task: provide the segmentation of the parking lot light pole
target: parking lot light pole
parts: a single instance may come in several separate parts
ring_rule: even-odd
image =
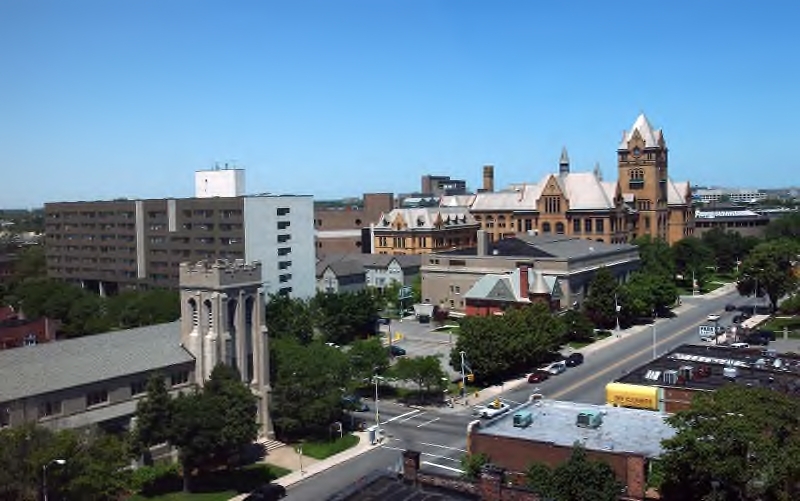
[[[653,360],[657,359],[657,341],[656,318],[655,307],[653,310],[653,315],[652,334],[653,338],[652,351]]]

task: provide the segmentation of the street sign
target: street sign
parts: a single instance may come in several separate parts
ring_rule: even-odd
[[[404,286],[402,287],[401,287],[398,293],[398,300],[402,300],[411,298],[413,295],[412,287],[408,286]]]

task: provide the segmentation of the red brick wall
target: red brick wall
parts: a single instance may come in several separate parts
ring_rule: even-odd
[[[57,322],[43,318],[34,320],[14,322],[13,320],[7,320],[5,326],[0,324],[0,350],[20,347],[24,345],[25,336],[29,334],[35,334],[37,344],[45,343],[55,340],[55,335],[57,328]]]
[[[674,413],[679,411],[688,409],[696,390],[675,388],[664,388],[664,411],[668,413]]]
[[[507,437],[490,436],[474,432],[470,437],[470,450],[472,454],[483,453],[489,457],[491,462],[512,472],[525,472],[532,462],[541,462],[552,467],[560,465],[568,459],[572,452],[572,447],[564,447],[547,443],[535,442]],[[599,451],[587,451],[587,456],[590,460],[607,462],[620,481],[628,487],[629,495],[643,496],[646,475],[644,458],[623,453]],[[634,470],[639,472],[634,475]]]

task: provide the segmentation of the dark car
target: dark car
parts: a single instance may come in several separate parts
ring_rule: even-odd
[[[345,410],[360,412],[364,412],[369,411],[369,407],[366,403],[361,400],[361,398],[355,395],[346,395],[342,397],[342,403]]]
[[[406,350],[396,345],[390,345],[389,350],[390,355],[394,357],[401,356],[405,356],[406,354]]]
[[[568,367],[575,367],[582,364],[584,361],[584,356],[580,353],[572,353],[567,357],[565,362]]]
[[[242,501],[274,501],[286,497],[286,490],[282,485],[270,483],[271,484],[264,484],[253,491]]]
[[[424,315],[424,314],[418,316],[418,322],[421,324],[426,324],[430,323],[431,319],[432,318],[428,315]]]
[[[728,312],[733,311],[737,310],[737,306],[733,304],[726,304],[724,309]]]
[[[768,337],[757,332],[749,335],[744,338],[744,342],[751,345],[755,345],[768,346],[770,341]]]
[[[770,330],[759,330],[755,332],[760,336],[764,337],[770,341],[775,341],[776,339],[776,334],[774,331]]]
[[[544,381],[549,378],[549,372],[542,370],[537,370],[533,372],[528,376],[528,383],[539,383]]]

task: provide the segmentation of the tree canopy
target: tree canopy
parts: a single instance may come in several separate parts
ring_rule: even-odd
[[[526,485],[544,498],[555,501],[616,501],[622,492],[623,484],[617,480],[614,472],[607,463],[589,460],[584,449],[576,444],[569,459],[564,463],[554,468],[549,467],[542,463],[533,463],[529,468],[526,474]]]
[[[800,240],[800,213],[796,212],[792,212],[784,215],[776,219],[769,222],[765,231],[766,238],[770,240],[786,238],[797,240]]]
[[[752,251],[742,264],[741,271],[741,277],[737,285],[739,293],[743,295],[749,295],[754,293],[758,296],[767,295],[774,310],[781,297],[797,288],[798,278],[793,265],[800,251],[800,243],[786,239],[768,241],[758,245]]]
[[[616,312],[615,297],[618,292],[618,285],[610,271],[606,268],[602,266],[596,273],[589,286],[589,290],[582,306],[583,310],[596,327],[606,329],[616,327]]]
[[[441,365],[440,357],[436,355],[430,355],[426,356],[410,358],[408,357],[401,358],[392,368],[391,374],[396,379],[412,382],[417,385],[421,398],[424,398],[434,392],[438,393],[442,391],[449,381]]]
[[[549,355],[563,344],[564,336],[564,327],[560,319],[551,314],[546,305],[534,304],[529,306],[508,309],[503,316],[489,316],[485,317],[469,316],[461,319],[458,339],[451,353],[450,364],[457,371],[461,370],[461,351],[465,352],[470,367],[474,372],[476,380],[486,383],[501,381],[510,376],[529,371],[546,360]]]
[[[675,258],[675,264],[677,273],[682,275],[685,280],[695,279],[699,284],[703,284],[712,271],[708,269],[714,265],[714,256],[710,247],[702,240],[696,237],[686,237],[673,244],[673,251]]]
[[[676,413],[667,420],[676,430],[676,436],[663,442],[664,452],[660,460],[664,476],[660,490],[664,499],[687,501],[711,499],[732,500],[788,500],[800,499],[800,463],[796,462],[800,454],[800,401],[775,389],[752,388],[731,384],[712,393],[703,393],[693,399],[690,409]]]

